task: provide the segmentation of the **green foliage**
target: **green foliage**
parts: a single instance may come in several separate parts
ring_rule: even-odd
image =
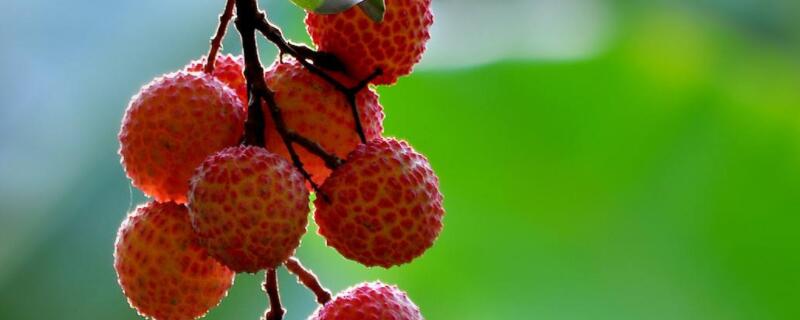
[[[322,14],[334,14],[342,12],[364,1],[365,0],[291,0],[296,4],[301,7],[307,10]]]
[[[293,3],[302,8],[308,10],[312,11],[320,6],[324,1],[325,0],[291,0]]]
[[[362,11],[374,21],[381,22],[383,19],[385,11],[385,0],[367,0],[360,3],[359,6]]]
[[[358,5],[360,9],[374,21],[379,22],[383,20],[383,16],[385,12],[385,4],[384,0],[290,0],[301,8],[321,14],[336,14],[344,11]]]

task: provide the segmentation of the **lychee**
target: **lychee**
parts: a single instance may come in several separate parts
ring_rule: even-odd
[[[219,81],[208,75],[181,71],[165,75],[144,86],[138,94],[133,97],[124,116],[119,134],[121,162],[132,183],[144,192],[161,202],[171,201],[185,203],[191,177],[196,167],[209,155],[228,146],[237,144],[243,132],[244,111],[241,102],[232,90]]]
[[[308,320],[351,320],[355,319],[362,320],[422,320],[423,318],[418,307],[411,301],[405,293],[395,286],[386,285],[380,282],[373,282],[359,284],[340,293],[331,301],[321,306]]]
[[[131,306],[144,316],[155,319],[195,319],[202,316],[219,303],[226,294],[234,279],[234,273],[209,256],[204,248],[198,244],[190,223],[187,207],[170,202],[166,203],[151,202],[135,209],[122,224],[118,232],[115,247],[114,264],[118,277],[118,281]]]
[[[243,55],[217,54],[212,75],[225,84],[235,92],[242,102],[243,106],[246,108],[248,104],[248,98],[247,94],[246,81],[243,74],[244,62]],[[184,69],[189,72],[203,72],[208,58],[204,56],[199,59],[191,61]]]
[[[387,268],[409,262],[431,247],[441,230],[444,212],[438,180],[426,158],[412,149],[405,141],[381,138],[359,146],[348,157],[344,165],[336,169],[321,187],[321,191],[330,199],[319,197],[315,200],[315,220],[319,227],[319,233],[326,239],[328,244],[337,250],[344,256],[368,266],[381,266]]]
[[[293,254],[306,230],[309,208],[309,195],[302,176],[291,164],[279,156],[259,147],[249,146],[237,146],[225,149],[208,158],[197,170],[192,180],[189,198],[189,207],[192,224],[202,243],[215,258],[237,272],[253,272],[278,266]]]
[[[360,143],[356,129],[351,107],[344,95],[323,79],[313,74],[296,61],[287,58],[283,63],[275,62],[265,74],[267,84],[275,93],[275,101],[281,111],[288,130],[293,131],[319,144],[328,152],[344,158]],[[383,129],[382,124],[384,115],[376,93],[370,88],[365,88],[355,96],[361,121],[367,140],[380,137]],[[330,173],[323,160],[299,146],[297,150],[305,169],[311,174],[314,181],[321,184]],[[289,154],[268,113],[266,134],[267,148],[289,160]],[[347,78],[339,77],[344,82]]]
[[[332,53],[344,62],[350,75],[358,79],[366,78],[379,68],[383,73],[373,80],[372,84],[393,84],[400,77],[411,73],[413,66],[421,59],[427,41],[430,37],[429,29],[433,22],[433,16],[430,9],[431,0],[385,0],[386,9],[383,22],[374,22],[359,8],[354,7],[340,14],[327,15],[308,13],[305,21],[309,34],[320,51]]]

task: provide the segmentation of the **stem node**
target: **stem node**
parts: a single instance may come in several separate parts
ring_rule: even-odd
[[[322,286],[315,274],[304,267],[297,258],[291,256],[285,263],[285,265],[289,271],[297,276],[298,282],[309,288],[314,293],[319,304],[325,304],[332,299],[331,293]]]

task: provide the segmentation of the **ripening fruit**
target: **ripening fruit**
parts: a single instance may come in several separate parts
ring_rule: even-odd
[[[114,266],[118,276],[118,281],[131,306],[144,316],[155,319],[195,319],[202,316],[219,303],[226,294],[234,279],[234,273],[209,256],[204,248],[198,244],[189,220],[188,211],[185,206],[172,203],[151,202],[136,208],[134,212],[130,213],[119,229],[115,245]]]
[[[431,247],[441,230],[444,212],[438,180],[425,157],[415,151],[405,142],[390,138],[374,140],[355,149],[349,156],[345,164],[335,170],[321,187],[321,191],[330,198],[330,202],[319,196],[315,201],[315,220],[319,227],[319,232],[327,242],[344,256],[368,266],[381,266],[387,268],[409,262]]]
[[[344,158],[360,143],[355,127],[351,107],[344,95],[323,79],[313,74],[293,59],[285,59],[284,63],[275,62],[264,75],[269,87],[275,92],[275,100],[281,111],[288,130],[298,133],[318,143],[328,152]],[[376,93],[371,88],[366,88],[356,95],[361,122],[367,139],[371,140],[380,137],[383,129],[382,122],[384,115]],[[320,184],[330,175],[330,171],[321,159],[298,145],[296,149],[305,169],[311,174],[314,181]],[[283,141],[275,128],[270,114],[266,112],[267,123],[266,140],[268,149],[281,155],[286,159],[290,159]]]
[[[256,272],[263,269],[275,268],[293,254],[306,230],[309,207],[309,195],[302,176],[291,164],[279,156],[259,147],[247,146],[237,146],[222,150],[205,160],[192,179],[189,200],[190,215],[193,227],[198,234],[201,242],[215,258],[237,272]]]
[[[157,78],[145,86],[132,99],[123,118],[119,135],[121,162],[128,176],[137,187],[160,202],[174,201],[178,203],[185,203],[191,177],[196,167],[209,155],[225,147],[238,144],[243,131],[244,112],[241,102],[232,90],[216,79],[202,73],[190,73],[180,71]]]
[[[386,8],[384,20],[379,23],[372,21],[358,8],[354,7],[340,14],[326,15],[308,13],[305,21],[309,34],[320,51],[333,53],[343,61],[350,75],[357,79],[364,79],[379,67],[384,73],[372,81],[373,84],[393,84],[400,77],[411,73],[413,66],[421,59],[427,41],[430,37],[429,28],[433,22],[433,16],[430,10],[430,0],[385,0]]]
[[[244,64],[243,56],[239,55],[234,56],[229,54],[217,54],[215,62],[213,76],[225,84],[230,88],[233,89],[242,102],[243,106],[247,108],[248,102],[246,83],[243,73]],[[199,59],[190,62],[184,69],[189,72],[203,72],[208,58],[204,56]]]
[[[333,300],[320,307],[308,320],[419,320],[423,319],[418,307],[410,300],[406,294],[395,286],[386,285],[380,282],[372,282],[357,285],[339,293]]]

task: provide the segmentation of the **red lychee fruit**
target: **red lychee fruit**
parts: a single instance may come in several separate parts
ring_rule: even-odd
[[[344,165],[336,169],[321,187],[321,191],[330,198],[318,197],[315,201],[315,220],[319,227],[319,232],[327,242],[344,256],[368,266],[381,266],[387,268],[409,262],[431,247],[441,230],[444,212],[438,180],[425,157],[415,151],[405,142],[390,138],[374,140],[355,149],[348,157]]]
[[[295,60],[287,59],[283,63],[275,62],[265,74],[267,84],[275,93],[275,100],[282,113],[287,129],[316,142],[328,152],[344,158],[361,142],[356,131],[351,107],[344,95],[323,79],[313,74]],[[357,94],[356,101],[365,135],[368,140],[379,138],[383,130],[382,123],[384,117],[377,93],[368,87]],[[311,174],[314,181],[320,184],[331,174],[323,160],[297,145],[296,149],[305,169]],[[265,112],[267,120],[266,143],[268,149],[279,154],[285,158],[290,159],[284,143],[276,129],[269,112]],[[341,76],[339,80],[348,81]]]
[[[119,134],[121,162],[132,183],[144,192],[161,202],[174,201],[178,203],[185,203],[191,177],[196,167],[208,156],[221,149],[238,143],[243,132],[244,111],[240,100],[231,89],[212,77],[201,73],[176,72],[157,78],[145,86],[132,99],[123,118]]]
[[[395,286],[386,285],[380,282],[372,282],[357,285],[339,293],[333,300],[320,307],[308,320],[422,320],[423,318],[418,307],[411,301],[405,293]]]
[[[218,54],[215,61],[213,76],[225,84],[230,88],[233,89],[242,102],[243,106],[246,108],[248,104],[246,81],[243,74],[244,64],[244,60],[242,55]],[[190,72],[203,72],[208,58],[204,56],[199,59],[190,62],[183,70]]]
[[[340,14],[325,15],[309,13],[305,20],[309,34],[320,51],[329,52],[341,59],[351,76],[357,79],[364,79],[380,67],[383,74],[373,80],[372,84],[393,84],[400,77],[411,73],[413,66],[421,59],[427,41],[430,37],[429,29],[433,22],[433,16],[430,9],[431,0],[385,0],[386,10],[383,22],[374,22],[358,8],[354,7]]]
[[[209,256],[204,248],[197,243],[196,235],[192,229],[186,207],[171,202],[167,203],[150,202],[135,209],[122,224],[118,232],[115,247],[114,264],[118,277],[118,281],[130,305],[143,316],[155,319],[195,319],[205,314],[220,302],[233,282],[234,273]]]
[[[306,230],[309,208],[309,195],[302,176],[291,164],[279,156],[259,147],[247,146],[238,146],[225,149],[208,158],[197,170],[192,180],[189,201],[190,215],[193,227],[198,234],[201,242],[215,258],[237,272],[253,272],[278,266],[293,254]]]

